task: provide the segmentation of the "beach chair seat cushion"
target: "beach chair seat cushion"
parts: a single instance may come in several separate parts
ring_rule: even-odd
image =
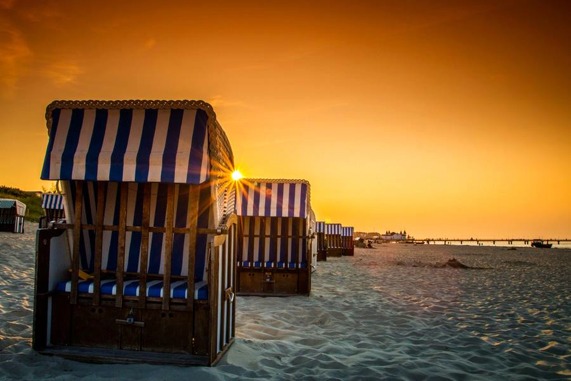
[[[186,299],[188,294],[187,291],[187,281],[175,281],[171,283],[170,292],[170,298],[181,299]],[[163,280],[153,280],[147,282],[146,297],[163,297]],[[140,285],[139,280],[125,280],[123,287],[123,296],[139,296]],[[208,300],[208,285],[206,281],[195,282],[194,300]],[[116,279],[101,280],[100,291],[102,295],[116,295]],[[78,294],[92,294],[94,291],[94,279],[88,279],[86,280],[79,280],[78,285]],[[56,290],[62,292],[70,292],[72,280],[59,282],[56,286]]]

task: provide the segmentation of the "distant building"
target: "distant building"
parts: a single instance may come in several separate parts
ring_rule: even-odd
[[[376,232],[369,232],[365,237],[365,239],[371,240],[375,241],[380,239],[380,233]]]
[[[402,241],[406,241],[407,239],[407,235],[406,231],[402,231],[398,233],[397,232],[393,232],[387,231],[386,233],[381,235],[380,238],[383,241],[391,242],[396,241],[394,242]]]

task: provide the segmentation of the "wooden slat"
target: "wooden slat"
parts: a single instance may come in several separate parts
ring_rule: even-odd
[[[201,234],[227,234],[227,232],[216,229],[201,228],[197,230]],[[177,234],[187,234],[191,231],[195,230],[188,227],[184,228],[177,227],[173,227],[172,231]],[[53,225],[55,228],[68,229],[74,229],[74,224],[62,223],[57,223]],[[163,227],[148,227],[148,231],[152,233],[165,233],[167,228]],[[103,231],[119,231],[119,226],[111,225],[103,225],[102,227]],[[142,228],[138,226],[126,226],[126,232],[141,232]],[[94,224],[82,224],[82,230],[96,230],[97,226]]]
[[[243,227],[244,219],[247,217],[239,216],[237,217],[237,221],[238,239],[237,244],[238,252],[237,250],[238,255],[238,259],[240,263],[240,268],[244,259],[243,245],[244,239],[244,232]]]
[[[218,256],[213,253],[213,254],[209,256],[210,260],[208,262],[209,270],[208,275],[209,297],[209,303],[210,307],[209,312],[209,324],[211,332],[210,335],[209,355],[211,363],[216,358],[217,346],[217,333],[220,328],[217,324],[218,322],[218,310],[221,299],[218,281],[219,279]],[[209,242],[208,247],[209,253],[212,253],[212,248]]]
[[[188,245],[188,252],[189,254],[188,263],[187,306],[189,311],[193,312],[194,308],[195,277],[195,270],[196,252],[198,216],[200,196],[200,189],[198,185],[190,185],[189,196],[188,216],[187,225],[192,228],[189,234]],[[191,332],[192,336],[193,337],[195,333]],[[206,265],[208,265],[208,257],[207,259]]]
[[[225,244],[217,247],[214,247],[213,251],[215,255],[219,257],[219,262],[220,270],[219,277],[218,281],[220,285],[219,296],[219,300],[220,306],[219,310],[220,318],[220,326],[217,328],[220,330],[219,341],[218,346],[222,349],[226,340],[227,329],[225,317],[227,319],[227,308],[230,302],[226,300],[227,278],[227,269],[226,265]]]
[[[260,227],[259,246],[259,250],[262,256],[263,265],[264,269],[266,265],[266,254],[265,256],[266,250],[265,246],[266,236],[266,218],[261,216],[260,221]],[[268,258],[269,260],[269,255]]]
[[[287,269],[288,265],[288,255],[289,239],[288,239],[290,228],[290,218],[280,217],[281,225],[281,230],[278,234],[280,239],[279,251],[278,262],[283,261]]]
[[[237,271],[235,266],[237,253],[237,226],[234,222],[230,227],[230,231],[228,239],[230,239],[229,246],[230,253],[229,253],[231,276],[231,286],[234,293],[236,293],[237,288]],[[236,298],[232,304],[231,334],[231,337],[234,338],[235,336],[236,306]]]
[[[311,272],[312,262],[311,243],[311,239],[306,235],[307,229],[307,219],[300,219],[301,237],[302,243],[301,241],[300,258],[298,268],[299,275],[305,271],[300,265],[305,257],[307,272],[308,277],[297,275],[298,282],[297,291],[302,290],[306,287],[309,293],[310,287]],[[307,286],[303,285],[302,282],[307,282]]]
[[[116,297],[115,301],[117,307],[122,307],[123,303],[124,266],[125,262],[126,230],[128,195],[128,183],[122,182],[124,183],[120,183],[120,199],[119,222],[118,252],[116,275]]]
[[[39,229],[37,235],[36,277],[36,285],[34,295],[34,312],[33,337],[32,346],[34,350],[44,350],[48,344],[48,322],[50,317],[49,300],[50,286],[49,288],[50,250],[50,242],[53,237],[61,235],[61,231],[54,229]],[[64,230],[63,234],[69,233]]]
[[[163,286],[163,301],[162,306],[163,310],[169,310],[170,304],[170,284],[172,264],[173,236],[174,214],[175,190],[175,184],[169,184],[167,190],[167,200],[166,221],[165,244],[164,263]]]
[[[70,296],[70,304],[76,304],[77,302],[79,271],[80,238],[81,236],[81,224],[83,200],[83,188],[84,184],[83,181],[77,181],[76,196],[74,210],[75,215],[74,218],[73,241],[72,258],[72,282]]]
[[[205,228],[199,228],[197,229],[196,229],[198,234],[202,234],[221,235],[227,235],[228,233],[227,229],[215,228],[217,229]],[[172,230],[176,233],[187,233],[192,231],[195,229],[179,229],[175,228]]]
[[[306,252],[307,270],[306,268],[307,274],[307,292],[310,294],[311,290],[312,266],[316,264],[313,263],[312,246],[312,239],[303,238],[306,239]],[[304,219],[303,228],[304,236],[308,229],[308,220]],[[302,289],[298,287],[298,290]]]
[[[142,216],[141,239],[140,266],[139,305],[141,308],[145,308],[147,299],[146,297],[148,264],[149,246],[149,233],[150,217],[151,195],[151,184],[147,183],[143,185],[144,189],[144,194]]]
[[[255,261],[254,254],[255,239],[254,237],[255,231],[255,227],[256,217],[253,217],[248,219],[248,241],[247,245],[248,249],[248,260],[252,265]]]
[[[229,289],[234,293],[234,289],[232,286],[232,270],[235,266],[230,254],[231,244],[228,239],[226,239],[221,250],[223,254],[223,265],[225,270],[224,285],[224,290]],[[229,299],[226,301],[225,316],[225,330],[226,334],[224,343],[222,343],[221,348],[223,348],[225,344],[229,342],[231,337],[231,313],[234,302]],[[262,218],[262,222],[264,222]]]
[[[279,261],[278,244],[278,218],[271,218],[270,225],[270,260],[276,264],[277,267],[277,262]]]
[[[101,280],[102,257],[103,235],[103,225],[104,219],[106,190],[105,183],[98,181],[97,186],[96,220],[95,239],[94,268],[94,282],[93,305],[99,305],[101,294],[100,288]]]
[[[302,261],[304,257],[309,267],[311,267],[312,261],[312,238],[307,234],[308,228],[308,223],[307,219],[302,219],[301,232],[300,231],[302,242],[301,248],[302,252]]]
[[[292,254],[291,259],[292,262],[296,263],[296,269],[299,265],[301,255],[300,250],[300,218],[295,217],[291,218],[292,224],[292,237],[288,237],[288,239],[291,239],[291,250]],[[293,256],[295,252],[295,257]],[[289,263],[288,266],[289,269]]]

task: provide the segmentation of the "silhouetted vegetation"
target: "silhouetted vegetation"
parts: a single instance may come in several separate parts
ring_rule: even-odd
[[[44,215],[44,212],[41,206],[41,196],[36,192],[31,192],[23,191],[19,189],[5,186],[0,186],[0,198],[16,199],[22,202],[27,205],[25,219],[34,222],[38,222],[40,217]]]

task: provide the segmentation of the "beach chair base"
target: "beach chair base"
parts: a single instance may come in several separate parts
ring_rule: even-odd
[[[122,308],[115,307],[112,300],[103,300],[99,306],[93,306],[91,298],[79,298],[77,304],[70,304],[70,293],[55,293],[51,299],[52,308],[51,325],[51,345],[39,350],[40,353],[59,355],[90,362],[147,362],[192,365],[212,365],[208,353],[210,336],[208,301],[195,301],[193,311],[184,310],[187,304],[182,304],[177,308],[176,303],[167,312],[161,309],[162,303],[147,303],[146,309],[136,309],[137,300],[130,301],[126,300]]]
[[[328,249],[327,250],[327,257],[341,257],[343,254],[343,249],[341,248],[330,248]]]
[[[269,269],[239,268],[237,274],[238,274],[237,285],[237,295],[276,296],[305,295],[310,295],[310,269]]]
[[[218,302],[228,313],[220,319],[211,301],[195,299],[189,304],[187,299],[172,299],[165,305],[163,298],[155,297],[123,296],[119,307],[115,295],[100,295],[99,300],[92,294],[79,294],[74,301],[69,292],[55,290],[55,281],[50,280],[50,267],[57,273],[57,267],[62,267],[61,272],[67,273],[57,256],[51,256],[50,245],[60,252],[64,234],[62,229],[40,229],[37,234],[38,250],[36,261],[36,289],[34,301],[34,324],[33,349],[43,354],[52,355],[88,362],[135,363],[148,363],[186,365],[215,365],[233,342],[234,334],[233,322],[225,317],[236,314],[227,310],[234,309],[234,304],[227,301]],[[214,255],[211,263],[214,278],[220,272],[219,257]],[[217,335],[217,329],[224,325],[223,334]],[[220,290],[215,288],[211,291],[219,296]]]
[[[343,249],[342,255],[345,256],[354,256],[354,249],[352,248],[345,248],[347,249]]]
[[[317,261],[327,261],[327,251],[325,250],[318,250],[317,253]]]
[[[135,364],[139,363],[159,365],[198,366],[214,366],[224,355],[233,342],[233,338],[231,342],[214,362],[209,363],[208,356],[201,356],[182,354],[160,353],[153,352],[135,351],[115,349],[107,349],[83,347],[53,346],[38,352],[44,355],[51,355],[82,362],[106,364],[110,363],[123,364]]]

